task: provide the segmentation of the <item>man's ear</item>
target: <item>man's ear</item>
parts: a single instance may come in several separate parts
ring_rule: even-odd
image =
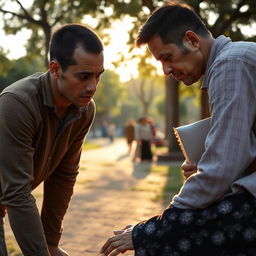
[[[192,51],[197,51],[199,49],[200,45],[200,39],[198,35],[192,31],[189,30],[185,32],[183,39],[183,45]]]
[[[50,72],[53,76],[55,79],[59,79],[60,78],[60,74],[61,68],[58,62],[54,60],[52,60],[49,64],[49,68]]]

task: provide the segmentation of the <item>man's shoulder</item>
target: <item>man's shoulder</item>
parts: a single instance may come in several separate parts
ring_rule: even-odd
[[[4,89],[0,95],[0,99],[9,99],[9,102],[15,102],[19,105],[16,106],[23,106],[30,110],[31,112],[36,113],[38,110],[38,108],[44,100],[43,97],[41,76],[45,73],[36,73],[26,77],[25,77],[15,82],[9,86]]]
[[[19,97],[24,98],[29,97],[37,91],[39,87],[40,83],[40,77],[45,73],[36,73],[18,80],[5,88],[2,92],[1,94],[10,93],[16,95]]]
[[[256,43],[252,42],[239,41],[235,42],[231,42],[223,47],[218,56],[217,56],[215,61],[232,61],[237,60],[239,61],[252,62],[255,66],[256,62],[255,63],[256,56]]]

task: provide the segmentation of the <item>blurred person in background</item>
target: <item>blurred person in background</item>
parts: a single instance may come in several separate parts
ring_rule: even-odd
[[[151,142],[153,138],[152,128],[151,127],[147,120],[147,118],[143,117],[139,119],[139,122],[135,130],[135,137],[140,149],[139,156],[140,160],[143,161],[152,161],[153,154],[152,153],[151,146]]]
[[[107,130],[108,134],[109,140],[111,143],[114,141],[116,131],[116,127],[114,123],[110,123],[108,126]]]
[[[135,140],[135,130],[136,122],[132,119],[128,119],[128,120],[124,128],[124,135],[127,143],[128,149],[128,154],[130,154],[131,153],[133,141]]]

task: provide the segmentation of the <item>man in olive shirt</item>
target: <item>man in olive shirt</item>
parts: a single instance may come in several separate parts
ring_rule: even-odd
[[[0,96],[0,215],[0,256],[7,255],[4,239],[3,224],[3,219],[6,209],[9,217],[11,227],[24,256],[65,256],[69,254],[58,246],[62,230],[62,221],[69,204],[78,172],[81,149],[84,139],[89,130],[95,116],[95,105],[92,99],[101,75],[104,70],[103,63],[103,46],[96,34],[84,26],[77,24],[69,24],[58,29],[52,36],[50,46],[50,59],[49,70],[45,73],[37,73],[16,82],[5,89]],[[44,196],[41,215],[39,215],[35,200],[30,192],[42,182],[44,182]]]

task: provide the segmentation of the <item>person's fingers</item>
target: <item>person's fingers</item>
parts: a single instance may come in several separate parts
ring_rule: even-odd
[[[117,242],[113,242],[111,243],[110,243],[108,247],[107,247],[103,253],[103,255],[109,255],[112,251],[116,250],[117,247],[118,249],[118,243]]]
[[[109,256],[115,256],[121,253],[125,253],[128,250],[132,249],[130,243],[126,241],[122,240],[119,241],[113,244],[115,248]]]
[[[112,232],[116,235],[122,234],[124,231],[125,230],[115,230]]]
[[[128,229],[132,228],[135,226],[131,224],[128,224],[126,227],[121,230],[115,230],[113,231],[115,235],[117,235],[121,234]]]
[[[184,171],[191,171],[196,170],[197,166],[189,163],[185,161],[186,162],[183,162],[182,166],[181,164],[181,169]]]
[[[197,172],[196,170],[194,171],[188,171],[184,172],[183,170],[183,175],[185,178],[186,179],[187,179],[192,175]]]
[[[108,248],[112,246],[113,248],[113,245],[112,244],[120,238],[117,236],[112,236],[114,237],[109,238],[102,247],[100,251],[102,253],[108,249],[106,248]]]
[[[135,225],[129,224],[123,229],[127,229],[133,227]]]
[[[120,248],[116,248],[109,256],[115,256],[121,253],[122,252],[118,249]]]
[[[184,171],[183,174],[185,177],[188,177],[195,173],[195,171]]]
[[[119,254],[120,253],[124,253],[125,251],[133,249],[132,238],[131,239],[132,233],[133,225],[128,225],[129,228],[124,230],[117,230],[113,232],[116,234],[115,236],[108,239],[100,251],[104,256],[106,256],[110,254],[110,256],[115,256]]]

